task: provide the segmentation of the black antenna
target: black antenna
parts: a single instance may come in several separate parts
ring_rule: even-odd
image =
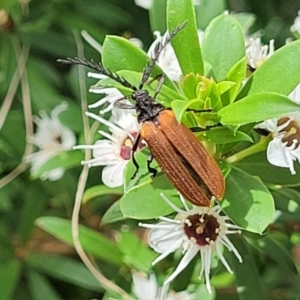
[[[187,22],[186,20],[185,22],[173,29],[170,34],[167,34],[165,38],[155,46],[153,58],[152,56],[151,59],[146,66],[143,72],[142,78],[138,88],[139,90],[143,88],[143,86],[148,79],[162,51],[174,37],[174,36],[186,26]]]
[[[108,69],[105,69],[101,62],[98,63],[93,60],[89,60],[85,58],[79,59],[81,58],[76,57],[74,58],[60,59],[56,60],[61,63],[68,64],[76,64],[85,66],[90,68],[101,74],[102,74],[116,81],[126,87],[130,88],[136,92],[137,88],[129,83],[124,77],[120,76],[117,74],[112,72]]]

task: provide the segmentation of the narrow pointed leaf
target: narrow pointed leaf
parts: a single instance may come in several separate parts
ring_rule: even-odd
[[[183,74],[186,74],[191,72],[203,74],[204,69],[204,65],[198,37],[196,21],[194,8],[192,0],[169,0],[167,3],[167,17],[168,29],[169,31],[175,28],[179,25],[187,21],[187,24],[183,30],[177,34],[177,35],[172,41],[172,46],[173,46]]]

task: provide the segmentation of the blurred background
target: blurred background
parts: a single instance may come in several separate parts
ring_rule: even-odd
[[[37,116],[42,109],[49,115],[53,108],[63,102],[68,102],[68,110],[60,115],[60,120],[74,132],[79,143],[83,138],[83,129],[81,111],[81,97],[78,76],[78,69],[57,63],[57,59],[78,56],[76,40],[80,39],[80,31],[85,30],[101,44],[107,34],[118,35],[127,38],[135,37],[142,41],[144,50],[147,51],[154,38],[152,32],[156,25],[151,23],[148,10],[136,5],[134,0],[0,0],[0,175],[0,299],[26,300],[69,299],[102,299],[103,291],[78,258],[72,246],[62,242],[35,225],[35,219],[45,216],[52,216],[70,219],[72,212],[78,179],[82,168],[79,163],[84,154],[72,158],[66,166],[67,170],[62,178],[56,181],[42,180],[37,176],[30,175],[30,169],[22,157],[29,151],[27,142],[30,138],[30,125],[27,120],[31,113]],[[254,24],[248,32],[252,33],[259,30],[263,32],[262,41],[267,44],[270,39],[275,39],[275,47],[281,47],[291,35],[290,28],[300,9],[300,0],[224,0],[224,8],[231,12],[249,12],[256,16]],[[268,299],[295,299],[295,293],[287,291],[289,274],[274,268],[271,257],[260,257],[259,272],[267,287]],[[100,228],[101,216],[117,197],[113,195],[98,196],[83,206],[80,215],[81,223],[104,234],[121,225],[112,225],[109,229],[105,226]],[[90,168],[87,188],[101,183],[101,168]],[[82,39],[85,57],[98,61],[101,55]],[[216,299],[236,299],[232,289],[228,287],[218,291]],[[103,260],[100,263],[107,276],[112,275],[117,269]],[[300,266],[300,249],[291,246],[289,250],[293,253],[296,266]],[[284,230],[287,235],[300,230],[293,221]],[[86,93],[89,105],[99,99],[98,95]],[[86,78],[86,90],[96,81]],[[23,66],[26,71],[24,76],[19,76]]]

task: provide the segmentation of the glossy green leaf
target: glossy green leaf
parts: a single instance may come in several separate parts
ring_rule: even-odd
[[[167,3],[167,18],[168,30],[171,31],[179,25],[187,21],[187,25],[178,33],[176,37],[172,39],[172,45],[176,54],[180,66],[183,74],[186,74],[191,72],[195,73],[199,73],[203,75],[204,69],[204,65],[200,48],[194,9],[193,2],[192,0],[169,0]]]
[[[102,217],[101,221],[101,225],[102,225],[119,221],[124,220],[125,218],[122,213],[120,207],[120,201],[116,201],[107,209]]]
[[[232,253],[230,256],[230,265],[232,268],[235,275],[236,281],[236,290],[238,294],[238,299],[243,300],[254,300],[252,299],[266,300],[265,289],[263,285],[263,280],[260,279],[258,272],[255,265],[255,259],[257,258],[252,257],[247,247],[244,239],[236,237],[232,237],[231,240],[241,256],[243,260],[241,264]]]
[[[111,188],[104,185],[97,185],[87,189],[84,193],[83,198],[83,203],[85,204],[94,198],[105,195],[122,195],[123,193],[123,187]]]
[[[226,5],[224,0],[213,0],[215,1],[207,0],[204,0],[200,1],[199,5],[195,5],[195,9],[198,28],[204,30],[212,19],[217,16],[223,13],[226,8]]]
[[[136,160],[140,167],[139,171],[134,179],[131,178],[136,169],[131,160],[127,163],[125,171],[125,192],[123,196],[120,200],[120,208],[124,216],[127,217],[137,219],[149,219],[164,215],[170,214],[173,210],[163,199],[161,196],[161,192],[177,205],[181,206],[181,203],[175,189],[164,175],[159,172],[153,180],[151,178],[147,168],[147,163],[146,163],[149,153],[150,152],[144,150],[135,154]],[[157,165],[154,161],[151,166],[157,169]]]
[[[245,55],[244,36],[240,26],[238,22],[234,18],[227,15],[222,15],[212,20],[206,29],[202,45],[203,55],[204,60],[209,62],[213,69],[215,76],[215,80],[218,82],[225,79],[228,73],[235,64],[242,59]]]
[[[84,153],[81,151],[76,151],[70,150],[72,151],[65,152],[61,152],[55,156],[49,159],[45,164],[41,165],[39,169],[35,170],[36,171],[30,175],[34,178],[38,178],[44,174],[48,172],[57,168],[66,168],[64,169],[70,168],[76,166],[80,166],[81,162],[84,158]]]
[[[83,263],[74,260],[69,258],[51,254],[52,255],[40,254],[32,254],[27,256],[25,262],[32,268],[57,279],[94,291],[98,291],[98,292],[103,290],[99,283],[89,270],[85,266]]]
[[[223,106],[225,106],[233,102],[234,102],[235,99],[241,87],[243,81],[246,75],[247,66],[247,62],[246,58],[243,58],[235,64],[229,71],[226,77],[226,80],[236,83],[228,90],[228,92],[223,95],[222,94],[222,98]]]
[[[218,114],[221,118],[220,122],[224,125],[242,125],[254,122],[260,122],[268,119],[275,118],[283,116],[287,114],[298,112],[300,111],[300,106],[292,101],[287,97],[283,95],[275,93],[264,93],[254,94],[246,97],[236,102],[221,109]]]
[[[125,231],[119,233],[118,240],[118,247],[122,252],[124,256],[124,261],[130,268],[147,273],[151,270],[152,266],[152,262],[157,256],[156,252],[151,251],[149,247],[143,244],[140,239],[136,235],[136,234],[131,231],[123,232]]]
[[[240,131],[235,132],[235,133],[228,128],[226,127],[216,127],[218,128],[213,128],[202,133],[201,136],[206,140],[211,141],[218,144],[229,143],[240,142],[242,141],[253,142],[252,138],[248,135]]]
[[[273,197],[266,187],[264,186],[260,180],[236,168],[232,168],[230,173],[226,178],[226,187],[224,199],[220,204],[228,216],[232,219],[234,223],[249,231],[256,233],[262,233],[273,219],[275,210]]]
[[[164,175],[159,174],[152,180],[148,174],[148,180],[145,181],[128,190],[123,196],[120,201],[120,207],[122,212],[126,217],[136,219],[150,219],[169,214],[174,211],[163,199],[160,194],[162,193],[172,202],[178,206],[182,205],[175,189]]]
[[[252,175],[260,177],[263,182],[281,185],[300,185],[300,165],[296,162],[294,163],[295,167],[296,174],[293,176],[288,168],[278,167],[270,164],[267,160],[265,152],[261,152],[254,154],[234,163],[235,166]]]
[[[54,288],[46,278],[45,276],[37,272],[32,269],[30,269],[27,273],[28,283],[28,287],[30,291],[31,297],[32,300],[62,300],[62,299],[59,295]]]
[[[9,300],[13,299],[12,296],[17,285],[19,280],[21,270],[21,266],[20,261],[14,258],[14,259],[5,260],[0,262],[0,280],[1,284],[0,293],[0,299],[3,300]]]
[[[115,247],[115,244],[106,237],[100,233],[87,228],[80,225],[79,235],[80,241],[84,249],[88,252],[99,258],[117,265],[122,265],[122,259],[120,251]],[[73,245],[73,240],[71,232],[71,224],[69,220],[65,220],[57,217],[49,217],[45,216],[37,219],[36,224],[41,228],[47,232],[51,234],[60,240],[70,245]]]
[[[275,92],[287,95],[293,90],[300,81],[300,62],[299,58],[300,44],[300,40],[288,44],[280,48],[257,69],[248,80],[238,96],[239,99],[251,94],[266,92]]]
[[[141,77],[141,73],[145,67],[149,60],[148,55],[143,51],[132,44],[132,43],[125,39],[120,37],[107,35],[105,39],[103,46],[102,61],[105,67],[111,71],[114,72],[122,70],[126,70],[140,72],[140,76],[139,81],[140,83]],[[151,73],[152,77],[162,74],[164,73],[157,65],[153,68],[153,72]],[[177,90],[173,82],[169,80],[166,75],[165,84],[172,89]]]
[[[167,29],[165,15],[166,17],[166,6],[167,0],[153,0],[152,6],[149,11],[150,23],[152,32],[157,31],[158,31],[163,34]]]

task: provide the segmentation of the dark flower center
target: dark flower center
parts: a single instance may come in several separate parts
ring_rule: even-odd
[[[195,215],[191,215],[186,219],[184,227],[185,234],[191,239],[195,240],[195,241],[199,246],[203,246],[208,245],[212,242],[216,241],[219,233],[219,229],[220,225],[218,221],[214,216],[206,214],[201,215],[197,214],[193,214]]]
[[[57,135],[54,139],[55,142],[59,144],[62,144],[62,136],[61,135]]]
[[[296,147],[300,146],[299,145],[300,137],[300,129],[299,125],[295,120],[291,120],[286,126],[287,127],[282,128],[280,132],[283,133],[285,133],[284,137],[282,139],[283,142],[287,142],[287,146],[290,146],[294,144],[293,140],[297,140]],[[289,119],[288,117],[284,117],[284,118],[279,119],[277,123],[278,126],[282,125],[290,120]]]
[[[132,132],[134,133],[130,133],[130,135],[127,135],[127,136],[124,140],[122,144],[120,152],[120,156],[125,160],[129,160],[131,157],[131,151],[133,143],[138,133],[139,132]],[[145,147],[145,144],[141,141],[138,146],[137,150],[139,150],[144,147]]]

